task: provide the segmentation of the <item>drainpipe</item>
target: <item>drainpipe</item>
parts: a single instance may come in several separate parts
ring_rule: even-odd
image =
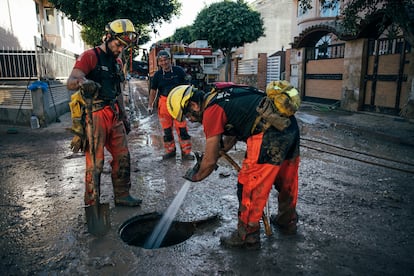
[[[13,24],[11,14],[9,0],[7,0],[8,10],[10,24],[11,30],[12,35],[14,32],[13,28]]]

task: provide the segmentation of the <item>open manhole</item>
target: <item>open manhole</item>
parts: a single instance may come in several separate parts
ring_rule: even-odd
[[[145,244],[147,240],[151,235],[153,231],[162,217],[162,214],[155,212],[130,218],[121,225],[119,229],[119,234],[122,240],[129,245],[145,248]],[[159,247],[169,247],[184,242],[192,236],[198,225],[202,224],[209,221],[216,220],[218,216],[214,216],[204,220],[195,222],[185,222],[173,221],[171,225]]]

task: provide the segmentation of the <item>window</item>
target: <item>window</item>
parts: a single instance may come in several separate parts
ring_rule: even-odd
[[[298,0],[297,11],[297,17],[300,18],[305,15],[309,14],[309,7],[302,7],[300,2]]]
[[[40,8],[38,3],[35,3],[36,12],[37,28],[38,32],[42,34],[43,32],[41,22],[40,15],[39,10],[40,12]]]
[[[45,7],[45,18],[48,24],[49,23],[53,23],[55,22],[54,13],[54,9],[49,7]]]
[[[214,64],[215,63],[215,59],[212,57],[205,57],[204,60],[204,64]]]
[[[314,47],[307,48],[306,53],[306,59],[309,60],[332,59],[344,57],[345,48],[345,44],[339,42],[337,38],[334,34],[330,33],[320,38]],[[334,42],[335,44],[331,44]]]
[[[339,16],[340,12],[340,1],[338,0],[325,0],[324,4],[321,3],[320,6],[320,17],[334,17]]]
[[[332,36],[330,35],[325,35],[316,43],[315,48],[318,59],[328,58],[329,56],[329,50],[331,50],[327,47],[331,44],[332,40]]]

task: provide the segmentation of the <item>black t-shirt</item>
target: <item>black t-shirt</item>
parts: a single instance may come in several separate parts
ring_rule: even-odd
[[[166,96],[168,96],[169,92],[175,87],[179,85],[188,84],[188,81],[186,81],[186,75],[184,71],[181,67],[177,66],[172,66],[172,70],[168,72],[165,72],[161,69],[156,72],[151,82],[151,89],[158,90],[159,95]]]

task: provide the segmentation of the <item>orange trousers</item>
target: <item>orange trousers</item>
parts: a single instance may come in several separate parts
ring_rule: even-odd
[[[130,174],[130,154],[128,148],[126,132],[123,123],[112,109],[109,105],[102,109],[93,113],[93,126],[94,124],[93,136],[96,160],[95,169],[94,171],[93,160],[89,150],[89,142],[85,152],[86,162],[85,185],[85,205],[91,205],[95,204],[95,190],[93,182],[93,173],[96,173],[97,184],[99,190],[100,184],[100,177],[103,170],[104,162],[104,148],[106,148],[112,156],[111,167],[112,168],[111,175],[112,183],[115,197],[120,197],[128,194],[131,185]],[[115,106],[118,112],[117,104]]]
[[[174,135],[172,134],[172,130],[173,126],[174,126],[178,136],[181,149],[184,154],[189,154],[191,151],[191,140],[188,134],[187,124],[186,119],[182,122],[175,120],[169,113],[167,107],[167,97],[163,96],[160,96],[158,104],[158,115],[161,126],[164,132],[164,144],[165,152],[168,153],[175,152],[176,148],[175,149]]]
[[[279,192],[278,201],[278,214],[292,214],[292,220],[296,215],[296,207],[298,195],[298,180],[299,156],[291,160],[284,160],[280,166],[268,164],[257,164],[263,137],[263,132],[248,138],[247,143],[246,157],[243,161],[241,169],[238,176],[238,181],[242,188],[239,210],[239,220],[243,223],[249,226],[253,226],[258,225],[261,218],[271,189],[274,184]]]

